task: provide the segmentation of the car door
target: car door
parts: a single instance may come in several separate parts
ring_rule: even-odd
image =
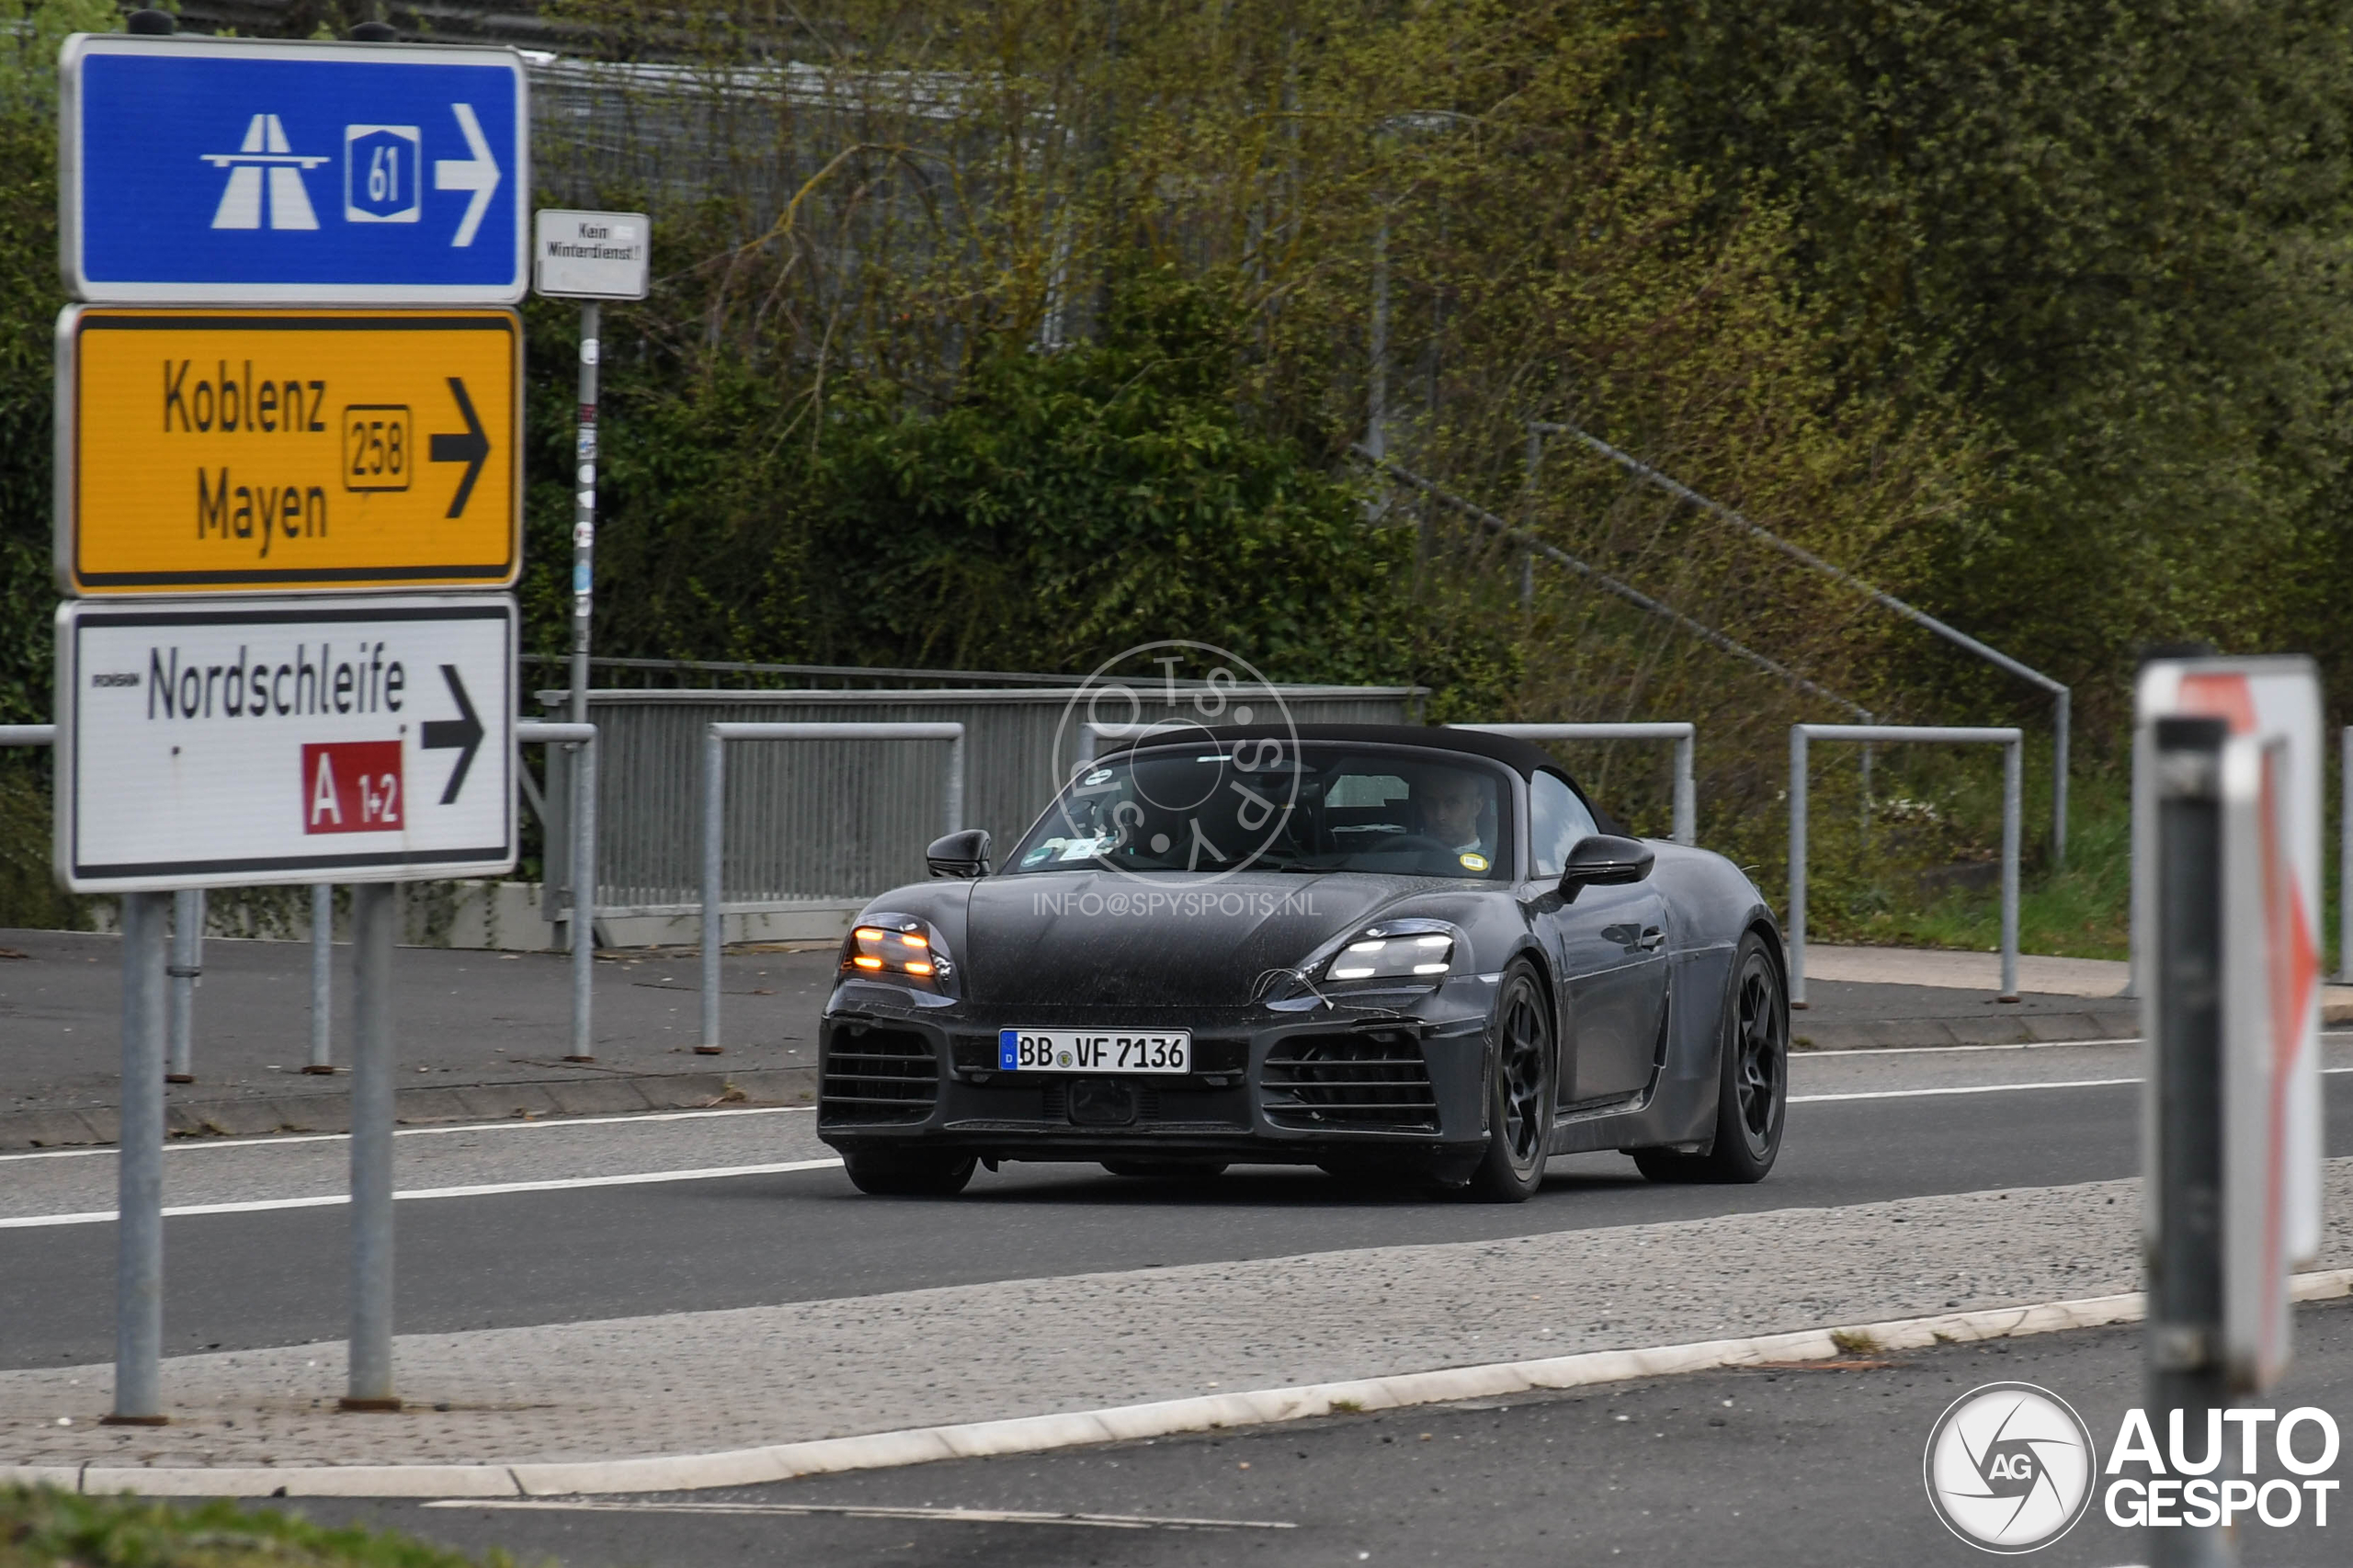
[[[1541,894],[1532,908],[1559,965],[1563,1046],[1559,1102],[1563,1106],[1620,1099],[1641,1092],[1649,1084],[1666,998],[1667,958],[1663,899],[1648,882],[1585,888],[1574,901],[1563,901],[1556,891]],[[1530,781],[1531,870],[1537,878],[1555,885],[1573,845],[1597,830],[1591,814],[1563,779],[1540,771]]]
[[[1663,899],[1646,882],[1588,888],[1556,912],[1574,1059],[1563,1086],[1574,1103],[1614,1100],[1638,1094],[1650,1083],[1666,994],[1667,967]]]

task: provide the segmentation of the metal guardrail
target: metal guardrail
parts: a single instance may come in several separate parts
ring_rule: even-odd
[[[1675,765],[1671,835],[1675,843],[1688,846],[1696,844],[1695,726],[1688,722],[1638,722],[1465,723],[1448,727],[1538,741],[1563,740],[1673,740]]]
[[[57,727],[52,724],[14,724],[0,726],[0,746],[46,746],[54,744]]]
[[[1565,434],[1661,491],[1721,518],[1806,567],[1854,589],[1881,607],[1981,659],[2050,693],[2053,699],[2054,770],[2053,775],[2052,864],[2063,868],[2065,860],[2072,691],[2069,687],[1863,580],[1613,446],[1570,423],[1530,420],[1527,427],[1532,432]]]
[[[540,744],[568,746],[575,753],[571,773],[570,815],[571,845],[568,864],[581,879],[574,886],[594,888],[597,797],[597,725],[590,723],[563,723],[518,721],[514,731],[517,744]],[[566,1061],[593,1062],[592,984],[595,941],[594,913],[574,897],[569,921],[573,1017],[571,1049]]]
[[[702,858],[701,954],[701,1042],[695,1048],[699,1053],[714,1054],[720,1051],[721,957],[724,937],[722,889],[724,858],[726,746],[730,742],[946,741],[949,747],[944,793],[944,833],[954,833],[961,826],[965,791],[966,730],[961,722],[720,722],[708,723],[703,743],[699,820]]]
[[[2019,852],[2022,785],[2022,731],[2012,727],[1867,726],[1799,724],[1791,726],[1790,748],[1790,848],[1789,892],[1790,1002],[1792,1007],[1804,1007],[1804,964],[1806,936],[1806,880],[1809,743],[1814,740],[1869,744],[1995,744],[2005,745],[2004,815],[2002,854],[2000,1002],[2018,1002]]]

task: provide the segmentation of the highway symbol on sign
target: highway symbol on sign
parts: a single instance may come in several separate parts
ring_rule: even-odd
[[[186,311],[71,306],[60,316],[56,570],[63,592],[88,595],[429,585],[504,586],[513,582],[519,559],[520,326],[513,312]]]
[[[324,155],[306,156],[293,153],[278,115],[256,113],[251,119],[239,152],[202,154],[203,161],[228,171],[228,180],[210,226],[215,229],[256,229],[261,227],[265,191],[264,177],[267,174],[270,228],[314,231],[319,225],[302,178],[302,172],[329,161]]]
[[[61,51],[61,246],[69,288],[82,300],[117,302],[279,300],[290,302],[506,303],[519,300],[527,284],[525,199],[529,188],[528,86],[519,55],[504,49],[277,42],[181,36],[75,35]]]
[[[479,594],[188,604],[68,603],[58,615],[58,873],[80,892],[503,874],[514,866],[513,733],[517,607],[508,596]]]

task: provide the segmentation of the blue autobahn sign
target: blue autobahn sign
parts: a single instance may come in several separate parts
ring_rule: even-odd
[[[219,40],[185,36],[74,35],[61,54],[62,261],[68,289],[91,302],[513,303],[529,287],[528,87],[520,55],[504,49]]]

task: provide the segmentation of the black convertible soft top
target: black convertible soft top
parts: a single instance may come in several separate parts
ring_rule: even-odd
[[[1568,782],[1593,814],[1597,824],[1605,834],[1622,834],[1624,830],[1612,815],[1597,803],[1552,756],[1529,740],[1470,730],[1428,726],[1352,723],[1302,723],[1291,726],[1256,724],[1243,725],[1205,725],[1201,727],[1221,739],[1295,738],[1306,741],[1387,744],[1468,754],[1498,762],[1529,778],[1539,771],[1551,773]],[[1186,744],[1182,734],[1163,731],[1156,735],[1149,732],[1131,740],[1105,744],[1097,757],[1155,745]]]

